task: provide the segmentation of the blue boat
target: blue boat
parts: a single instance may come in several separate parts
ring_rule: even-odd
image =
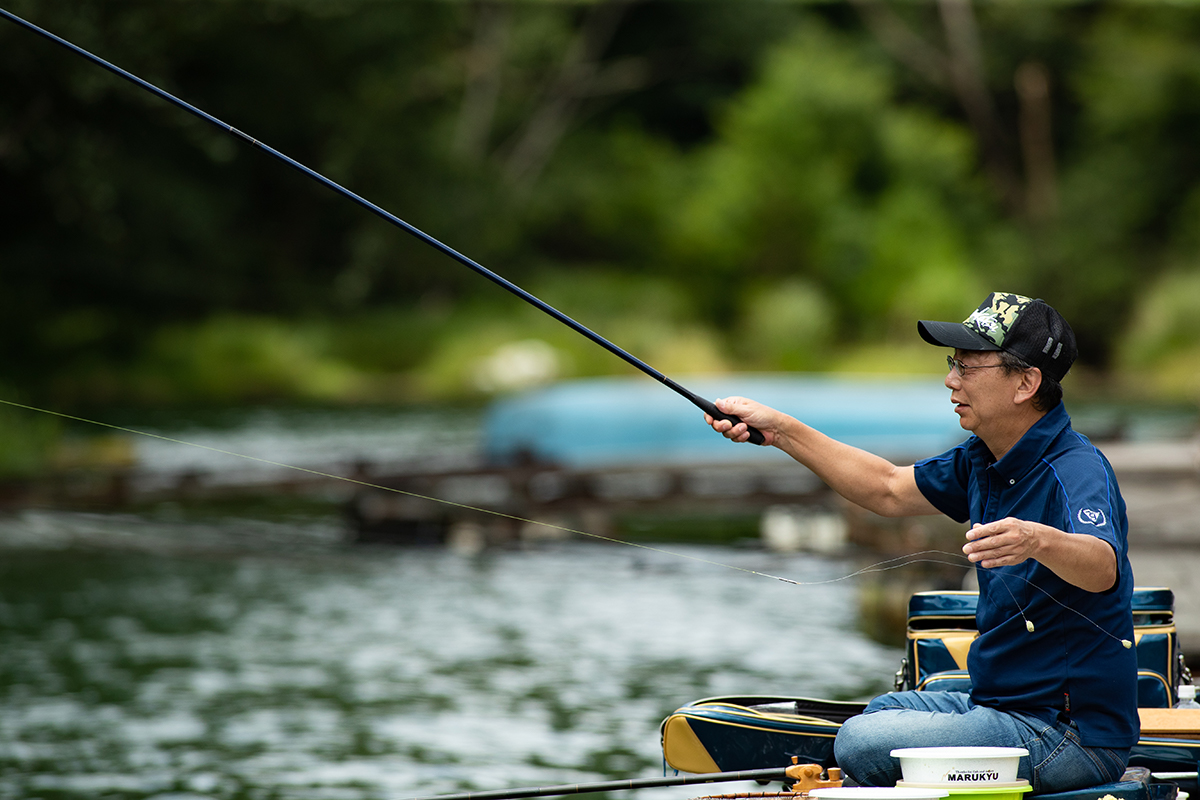
[[[593,468],[619,465],[716,463],[789,458],[773,448],[760,449],[734,444],[713,433],[703,422],[702,413],[679,395],[643,375],[564,382],[495,401],[485,415],[483,436],[485,456],[491,464],[503,465],[532,460],[572,468]],[[938,377],[853,377],[807,374],[773,374],[691,378],[680,382],[699,395],[712,399],[734,395],[747,396],[793,415],[830,436],[889,458],[914,459],[944,451],[966,437],[949,402],[949,392]]]

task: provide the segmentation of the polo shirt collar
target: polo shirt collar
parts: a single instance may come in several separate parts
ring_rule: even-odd
[[[1015,482],[1029,472],[1039,461],[1053,442],[1070,424],[1070,419],[1065,409],[1065,404],[1061,402],[1041,417],[999,461],[994,461],[991,452],[983,442],[976,437],[971,448],[974,458],[993,469],[1003,478]]]

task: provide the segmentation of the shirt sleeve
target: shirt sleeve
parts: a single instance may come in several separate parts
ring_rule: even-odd
[[[939,511],[957,522],[966,522],[970,519],[968,488],[968,441],[942,454],[917,462],[914,467],[917,486],[922,493]]]
[[[1089,443],[1087,447],[1074,450],[1050,464],[1062,494],[1062,530],[1071,533],[1087,533],[1110,543],[1119,553],[1124,552],[1125,546],[1122,524],[1125,511],[1113,473],[1103,456]]]

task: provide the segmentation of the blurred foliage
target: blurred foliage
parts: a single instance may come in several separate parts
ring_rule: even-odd
[[[269,318],[224,316],[210,318],[197,326],[170,326],[157,331],[142,361],[135,366],[132,384],[143,400],[151,403],[192,402],[223,404],[253,402],[288,396],[306,402],[353,398],[361,384],[356,372],[343,361],[330,357],[327,333],[308,325],[300,326]]]
[[[959,317],[979,303],[981,282],[973,278],[966,241],[970,234],[970,208],[987,202],[971,177],[970,138],[957,126],[899,102],[886,64],[861,43],[812,19],[772,53],[761,78],[726,111],[717,142],[701,156],[699,186],[690,192],[674,235],[678,261],[708,277],[708,304],[719,317],[730,312],[721,302],[734,297],[726,288],[750,275],[761,281],[801,277],[820,287],[835,308],[834,329],[842,338],[868,340],[888,333],[894,319],[906,333],[918,316],[948,314]]]
[[[1200,397],[1200,271],[1194,268],[1190,270],[1175,270],[1160,277],[1141,295],[1128,335],[1122,339],[1118,353],[1118,361],[1126,380],[1153,386],[1173,397],[1195,399]]]
[[[779,369],[800,371],[828,368],[826,361],[832,342],[834,326],[834,311],[831,303],[815,284],[795,279],[788,279],[764,285],[744,294],[744,307],[738,315],[742,323],[737,340],[744,345],[746,363],[766,369]]]
[[[0,477],[32,477],[42,473],[52,466],[55,450],[60,441],[63,426],[57,418],[28,412],[17,405],[0,405],[0,436],[5,444],[0,449]],[[19,403],[20,392],[11,387],[0,385],[0,390],[6,399],[13,403]]]
[[[912,345],[915,318],[961,319],[992,289],[1042,296],[1065,312],[1079,334],[1084,369],[1139,377],[1124,384],[1196,401],[1200,255],[1200,48],[1200,6],[1162,2],[994,3],[637,1],[490,2],[259,0],[81,0],[68,6],[10,0],[6,8],[141,76],[337,181],[503,275],[668,374],[741,369],[938,369],[937,357]],[[625,363],[448,258],[237,139],[13,24],[0,24],[0,253],[4,380],[45,404],[371,400],[481,396],[549,379],[627,371]]]

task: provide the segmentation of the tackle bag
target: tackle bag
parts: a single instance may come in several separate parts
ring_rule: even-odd
[[[968,651],[977,634],[974,617],[979,594],[972,591],[933,591],[916,593],[910,598],[907,618],[906,653],[896,677],[896,689],[970,691],[970,678],[966,669]],[[1177,687],[1187,673],[1179,651],[1173,612],[1173,592],[1168,588],[1135,588],[1132,599],[1134,638],[1138,661],[1138,705],[1142,708],[1170,708],[1177,700]]]
[[[1132,599],[1134,638],[1138,664],[1138,701],[1142,732],[1129,757],[1130,766],[1171,773],[1190,773],[1183,781],[1188,788],[1196,787],[1195,774],[1200,756],[1200,712],[1175,709],[1178,685],[1192,680],[1180,650],[1174,618],[1174,593],[1167,587],[1134,588]],[[979,593],[964,591],[934,591],[914,594],[909,603],[906,637],[906,653],[896,677],[895,689],[970,691],[971,683],[966,667],[967,651],[977,634],[974,615]]]
[[[845,720],[862,712],[867,703],[825,700],[797,697],[744,696],[701,699],[680,708],[664,720],[660,729],[664,760],[670,767],[682,772],[703,773],[757,769],[790,765],[794,756],[798,763],[815,763],[827,767],[836,765],[833,756],[833,739]]]
[[[679,708],[663,722],[660,729],[665,763],[678,771],[698,774],[786,766],[794,756],[801,762],[834,767],[833,741],[843,721],[863,711],[866,703],[823,700],[802,697],[740,696],[704,698]],[[1133,595],[1135,643],[1139,666],[1138,685],[1139,707],[1157,712],[1153,717],[1143,712],[1141,741],[1133,748],[1130,764],[1161,771],[1195,771],[1200,751],[1200,710],[1190,722],[1175,708],[1177,684],[1191,680],[1179,652],[1173,612],[1173,593],[1167,588],[1136,588]],[[970,691],[970,678],[966,668],[967,651],[977,635],[974,616],[979,594],[964,590],[915,593],[909,601],[905,654],[895,678],[896,689]],[[1194,724],[1195,734],[1185,729]]]

